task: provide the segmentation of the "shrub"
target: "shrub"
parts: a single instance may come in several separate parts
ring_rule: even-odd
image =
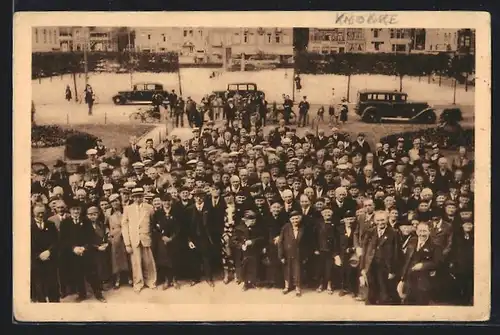
[[[66,156],[71,159],[82,159],[86,158],[86,150],[95,146],[97,138],[93,135],[75,130],[71,129],[63,129],[59,126],[49,125],[39,126],[41,125],[32,125],[31,138],[32,136],[32,147],[39,148],[53,147],[66,145],[65,152]]]
[[[405,141],[405,149],[407,150],[411,149],[412,145],[413,139],[420,138],[424,146],[428,146],[436,142],[440,147],[440,148],[453,150],[461,146],[465,146],[470,151],[474,150],[474,129],[463,129],[460,127],[449,127],[446,125],[443,127],[437,127],[415,131],[403,132],[394,134],[381,138],[381,143],[388,143],[392,146],[395,146],[398,138],[402,137]]]

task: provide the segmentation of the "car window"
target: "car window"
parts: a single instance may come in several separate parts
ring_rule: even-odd
[[[247,89],[247,85],[238,85],[238,90],[242,91],[246,91]]]
[[[163,89],[162,85],[157,85],[159,84],[155,85],[155,90],[163,90]]]
[[[377,94],[375,98],[377,100],[382,101],[386,99],[386,95],[384,94]]]
[[[231,85],[228,85],[228,89],[231,90],[237,90],[237,85],[233,85],[235,84]]]
[[[157,85],[154,84],[146,84],[145,87],[146,90],[155,90],[155,86]]]
[[[249,91],[250,90],[256,90],[256,85],[252,84],[251,85],[247,85]]]
[[[138,89],[136,84],[135,86],[134,84],[133,89],[135,91]]]

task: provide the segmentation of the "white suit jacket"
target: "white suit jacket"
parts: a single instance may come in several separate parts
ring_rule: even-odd
[[[142,203],[139,210],[136,204],[132,204],[125,207],[122,218],[122,233],[125,245],[128,246],[137,247],[141,244],[145,247],[151,247],[151,220],[154,210],[152,206],[146,203]]]

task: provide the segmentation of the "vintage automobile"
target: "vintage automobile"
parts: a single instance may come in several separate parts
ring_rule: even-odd
[[[113,101],[116,105],[133,104],[140,104],[145,103],[161,105],[168,106],[168,96],[169,92],[164,89],[163,85],[159,83],[149,82],[141,82],[133,85],[133,89],[130,91],[121,91],[113,97]],[[152,98],[156,97],[156,99]]]
[[[358,92],[357,103],[354,109],[356,114],[359,115],[364,122],[373,123],[377,123],[383,121],[406,121],[416,123],[435,123],[437,118],[435,110],[426,102],[409,101],[406,93],[396,91],[382,90],[362,90]]]
[[[214,91],[213,94],[217,96],[225,97],[227,92],[227,98],[231,98],[232,97],[237,93],[243,97],[245,97],[251,94],[258,94],[264,97],[265,99],[265,94],[264,92],[257,89],[257,85],[254,83],[230,83],[232,84],[228,84],[227,89],[226,91]]]

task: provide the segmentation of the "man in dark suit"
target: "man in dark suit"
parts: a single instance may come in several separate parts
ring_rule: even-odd
[[[232,98],[229,98],[227,103],[224,105],[223,109],[223,113],[226,117],[229,125],[232,127],[233,127],[233,122],[236,116],[237,109]]]
[[[322,218],[317,221],[316,226],[317,246],[314,252],[317,256],[317,261],[315,262],[316,272],[316,277],[319,283],[316,292],[322,292],[326,283],[326,289],[328,294],[333,294],[332,276],[334,267],[334,257],[336,263],[340,265],[340,257],[334,253],[338,250],[336,246],[337,238],[337,230],[332,221],[333,212],[330,208],[326,208],[321,211]]]
[[[290,215],[290,221],[283,226],[279,237],[278,252],[279,257],[284,267],[285,286],[282,292],[285,294],[289,293],[292,286],[295,286],[296,297],[301,295],[303,273],[305,269],[304,266],[316,248],[315,244],[316,238],[311,234],[311,230],[307,229],[302,222],[302,216],[299,212],[294,210]]]
[[[102,285],[99,279],[93,252],[92,253],[93,245],[94,231],[91,223],[81,217],[81,205],[75,202],[70,207],[70,213],[71,217],[62,221],[60,228],[60,238],[65,270],[68,280],[76,289],[78,293],[77,302],[87,299],[86,291],[85,280],[89,283],[96,298],[102,302],[106,302],[102,294]]]
[[[60,298],[59,294],[58,279],[58,233],[55,225],[51,222],[44,219],[45,213],[45,207],[42,205],[36,205],[33,209],[33,217],[31,225],[31,300],[34,302],[47,302],[47,297],[49,302],[59,302]]]
[[[367,232],[363,244],[363,252],[360,265],[361,273],[360,282],[368,286],[368,295],[366,303],[370,305],[377,304],[381,305],[389,303],[391,294],[390,290],[396,274],[399,254],[397,233],[388,225],[388,213],[385,211],[376,211],[374,215],[374,219],[376,226]]]
[[[371,150],[370,145],[366,142],[364,133],[359,133],[357,139],[357,140],[352,143],[352,151],[354,152],[358,152],[360,153],[365,157],[367,153],[371,152]]]
[[[435,245],[430,237],[431,232],[428,224],[424,222],[420,222],[417,227],[417,239],[413,239],[408,247],[405,257],[405,261],[402,269],[400,281],[398,285],[398,293],[405,304],[412,305],[427,305],[431,302],[432,284],[432,277],[440,260],[441,253],[439,246]]]
[[[454,301],[461,305],[473,305],[474,271],[474,243],[473,220],[471,217],[470,219],[466,219],[462,225],[462,232],[454,234],[454,239],[450,256],[450,270],[455,279],[454,292]]]
[[[214,287],[212,266],[214,249],[214,244],[210,219],[210,206],[205,203],[206,194],[201,190],[195,190],[193,196],[195,201],[188,211],[190,227],[188,234],[188,245],[192,252],[193,256],[193,280],[191,283],[192,286],[199,282],[202,274],[201,269],[202,268],[209,286]]]
[[[232,237],[232,245],[241,252],[241,262],[237,262],[242,268],[237,272],[241,273],[241,278],[243,282],[243,290],[245,291],[256,286],[259,265],[265,244],[265,231],[260,223],[257,223],[257,217],[255,212],[249,210],[244,215],[243,221],[235,227],[234,235]]]
[[[222,270],[221,247],[222,249],[221,240],[224,229],[224,220],[226,208],[227,207],[225,202],[221,195],[222,190],[216,185],[212,185],[210,189],[210,195],[208,203],[210,215],[211,233],[214,244],[215,250],[213,261],[214,270]]]
[[[333,222],[338,225],[346,212],[349,211],[356,212],[356,202],[352,199],[347,196],[347,189],[344,187],[338,187],[335,191],[335,199],[332,203],[332,208],[334,215]]]
[[[449,298],[450,288],[448,283],[450,278],[449,263],[450,253],[452,249],[453,231],[451,224],[445,221],[440,217],[433,217],[430,227],[430,240],[441,249],[441,262],[437,266],[437,270],[434,279],[435,283],[434,287],[436,291],[434,295],[434,298],[439,301],[444,301]]]
[[[278,248],[280,232],[283,227],[288,221],[288,215],[282,211],[282,205],[280,199],[272,199],[270,207],[270,212],[263,218],[263,223],[268,232],[268,243],[266,249],[266,256],[270,262],[266,265],[265,274],[266,281],[270,287],[282,285],[283,279],[280,267],[281,265],[278,255]]]
[[[336,234],[337,240],[335,253],[340,259],[340,264],[337,263],[340,282],[341,291],[339,292],[339,296],[343,296],[347,294],[351,294],[356,298],[358,291],[358,264],[352,264],[353,258],[358,257],[354,245],[354,232],[356,229],[356,218],[354,212],[348,210],[344,215],[340,225],[336,227],[337,231]]]
[[[139,151],[141,147],[137,145],[137,137],[135,136],[131,136],[129,140],[130,144],[130,145],[125,148],[124,152],[124,156],[128,158],[130,164],[141,161],[141,157]]]

